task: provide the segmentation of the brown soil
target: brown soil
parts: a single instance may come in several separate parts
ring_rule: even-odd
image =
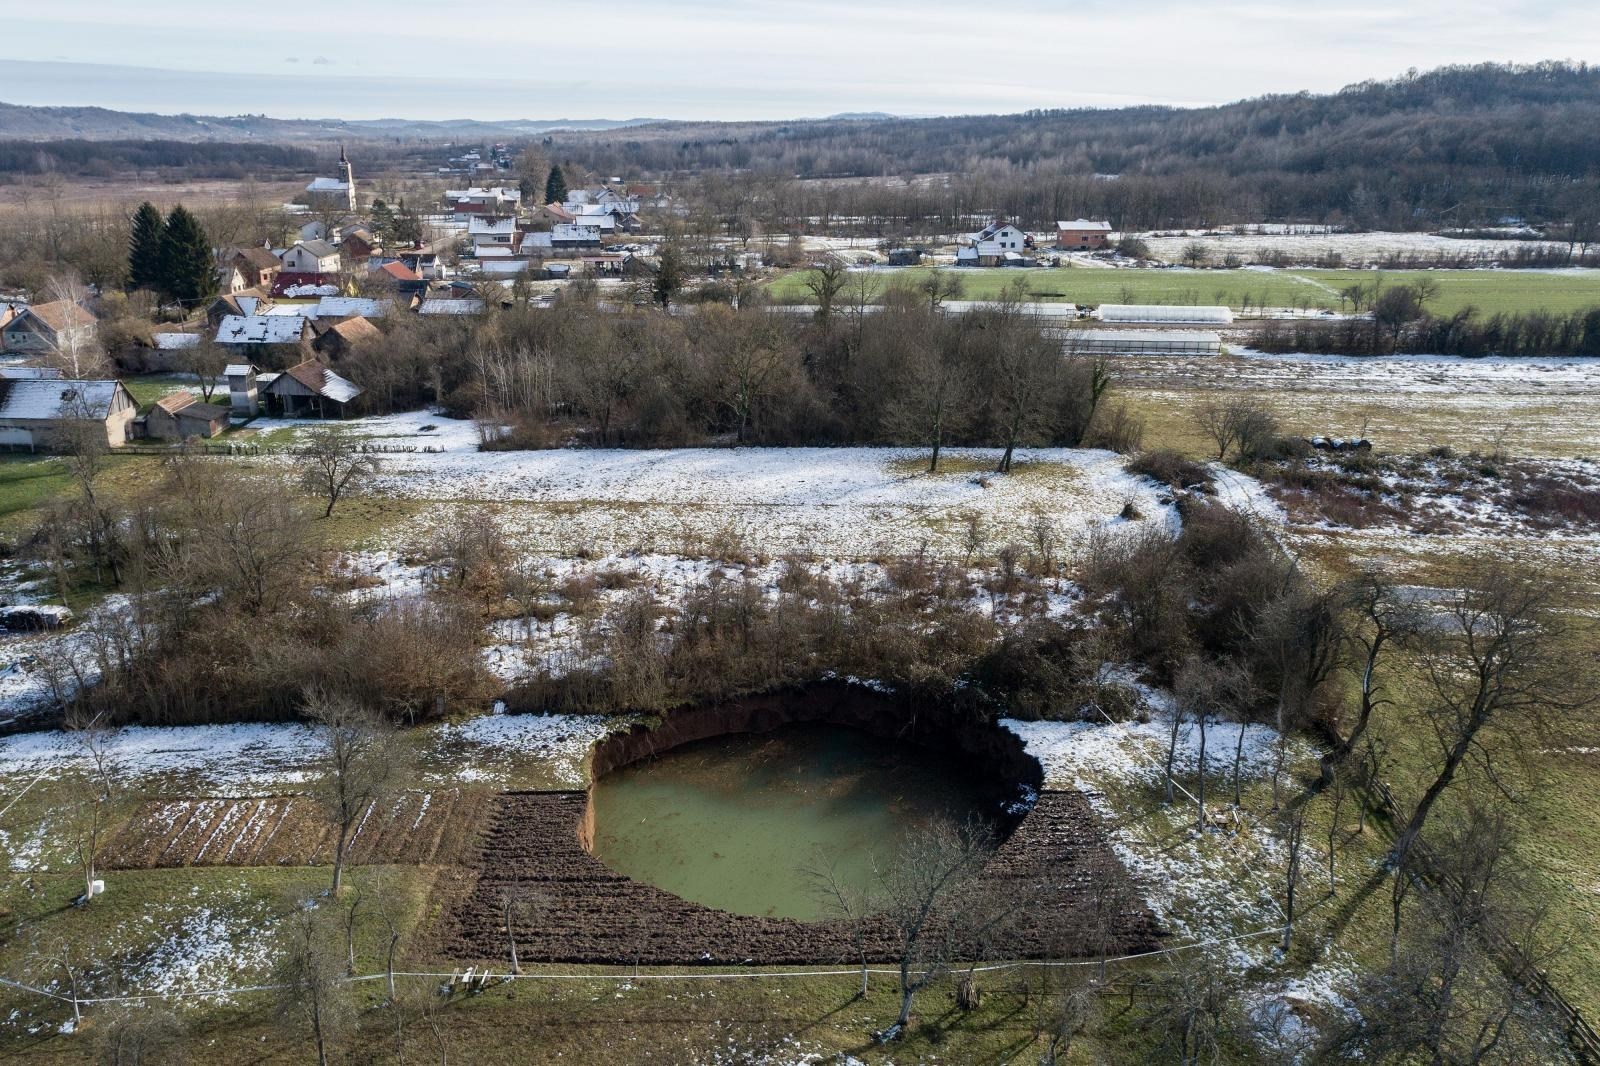
[[[586,792],[510,793],[497,798],[473,885],[446,906],[434,934],[441,955],[461,961],[505,960],[504,893],[531,893],[540,903],[518,928],[518,949],[524,960],[622,964],[800,964],[853,958],[848,930],[839,924],[739,915],[704,907],[612,871],[583,848],[578,835],[589,805]],[[1014,893],[1029,885],[1049,885],[1045,905],[1029,908],[1029,919],[984,946],[984,954],[998,958],[1080,957],[1145,950],[1157,945],[1161,932],[1108,848],[1093,810],[1078,792],[1046,792],[993,857],[984,872],[985,892]],[[869,957],[879,962],[895,959],[888,925],[875,923],[869,931]],[[1105,921],[1096,920],[1096,880],[1108,884],[1112,892],[1098,894]]]
[[[272,865],[299,866],[331,862],[333,830],[312,800],[302,797],[156,800],[144,802],[102,853],[102,863],[109,868],[146,868],[207,865],[250,866]],[[489,806],[489,793],[450,788],[429,793],[407,792],[380,806],[369,807],[352,838],[348,860],[352,865],[455,863],[467,857]]]

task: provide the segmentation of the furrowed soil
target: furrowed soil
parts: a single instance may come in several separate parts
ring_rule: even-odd
[[[334,830],[313,801],[304,797],[282,797],[157,800],[143,802],[102,854],[107,868],[136,869],[189,866],[307,866],[332,862]],[[352,837],[346,861],[353,865],[452,864],[468,856],[477,831],[490,808],[492,796],[483,790],[449,789],[432,792],[407,792],[388,803],[368,805]]]

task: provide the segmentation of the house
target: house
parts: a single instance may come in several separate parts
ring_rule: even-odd
[[[297,364],[274,376],[261,391],[269,408],[286,417],[310,416],[317,417],[343,417],[349,404],[361,394],[363,389],[314,360],[308,360]]]
[[[207,439],[215,436],[227,428],[229,409],[220,405],[198,401],[194,394],[184,391],[170,394],[156,401],[144,419],[146,436],[163,440],[186,440],[197,437]]]
[[[567,207],[561,204],[552,202],[537,209],[532,213],[531,218],[535,223],[552,225],[573,222],[577,217],[575,213]]]
[[[1080,219],[1066,221],[1057,221],[1056,247],[1065,250],[1091,251],[1106,248],[1110,242],[1111,227],[1109,222]]]
[[[341,144],[338,165],[338,177],[317,177],[305,187],[307,205],[314,210],[356,210],[357,198],[352,166]]]
[[[279,259],[282,271],[292,273],[336,274],[340,267],[340,253],[337,247],[324,240],[299,241],[283,252]]]
[[[318,335],[312,343],[312,350],[335,361],[345,355],[356,346],[381,340],[384,335],[375,325],[363,317],[352,317],[341,321],[314,324],[313,329]]]
[[[228,383],[231,409],[234,413],[254,417],[259,411],[257,367],[250,363],[229,363],[224,370],[224,376]]]
[[[521,203],[521,191],[517,187],[472,187],[462,190],[447,190],[445,196],[458,220],[476,215],[497,216],[516,213]]]
[[[553,227],[550,234],[552,248],[559,251],[565,249],[571,250],[589,247],[599,247],[601,243],[601,231],[597,225],[578,224],[559,224]]]
[[[347,233],[340,240],[339,247],[341,258],[352,263],[362,263],[371,258],[379,249],[376,239],[369,233],[359,229]]]
[[[240,274],[244,282],[243,288],[231,292],[245,291],[256,288],[269,288],[282,267],[280,260],[268,247],[251,247],[237,250],[230,261],[233,269]]]
[[[497,248],[511,250],[517,246],[517,222],[513,217],[497,218],[474,216],[468,222],[468,235],[473,245],[475,254],[482,254],[485,249]]]
[[[1033,247],[1032,238],[1016,227],[1003,220],[997,220],[982,230],[965,237],[957,254],[957,265],[995,266],[1004,264],[1008,252],[1020,259],[1024,250]]]
[[[138,412],[138,405],[126,387],[118,380],[78,380],[59,378],[15,378],[0,375],[0,445],[9,449],[24,448],[30,450],[49,449],[60,444],[61,433],[73,424],[97,425],[103,430],[107,446],[119,447],[128,441],[131,426]]]
[[[18,308],[0,330],[0,352],[23,355],[56,352],[78,345],[92,343],[97,333],[97,321],[92,313],[72,301],[59,300],[48,303]]]
[[[282,365],[297,360],[309,346],[312,333],[308,318],[298,315],[227,316],[218,328],[215,338],[217,343],[228,346],[230,352],[250,355],[258,361],[270,362]]]
[[[409,297],[425,292],[428,283],[416,271],[399,261],[390,261],[383,264],[371,272],[379,278],[393,286],[395,292],[402,297]]]

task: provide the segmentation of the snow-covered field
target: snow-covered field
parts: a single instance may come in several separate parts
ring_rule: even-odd
[[[962,520],[969,511],[982,517],[995,544],[1026,540],[1036,515],[1047,515],[1068,551],[1084,543],[1093,529],[1115,522],[1130,501],[1150,521],[1175,522],[1158,486],[1128,474],[1114,452],[1036,448],[1019,453],[1013,475],[991,474],[999,453],[995,449],[945,451],[940,474],[925,474],[926,451],[903,448],[748,448],[730,449],[479,451],[473,423],[421,413],[357,420],[350,429],[385,447],[434,448],[386,455],[373,490],[403,498],[493,504],[503,528],[525,550],[558,555],[641,551],[698,556],[706,543],[735,541],[749,552],[770,556],[798,553],[818,558],[857,559],[922,550],[958,554]]]

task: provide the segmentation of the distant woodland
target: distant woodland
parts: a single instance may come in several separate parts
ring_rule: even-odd
[[[905,181],[772,182],[778,215],[881,220],[889,230],[956,229],[973,215],[1005,214],[1036,230],[1078,215],[1109,218],[1118,229],[1154,229],[1254,221],[1327,222],[1400,229],[1493,223],[1507,216],[1557,224],[1598,210],[1600,183],[1600,67],[1548,62],[1532,66],[1487,65],[1451,68],[1356,85],[1332,95],[1279,95],[1205,109],[1064,110],[935,119],[800,123],[682,130],[661,126],[551,138],[556,148],[601,172],[744,175],[744,183],[770,178],[901,178]]]
[[[1280,221],[1395,229],[1487,226],[1512,217],[1557,228],[1593,229],[1600,205],[1600,67],[1554,63],[1454,67],[1355,85],[1331,95],[1276,95],[1202,109],[1059,110],[929,119],[834,119],[781,123],[656,123],[606,130],[535,133],[518,142],[539,158],[600,179],[613,174],[663,182],[734,236],[808,228],[898,238],[968,230],[976,219],[1003,214],[1036,231],[1077,215],[1109,219],[1117,229],[1142,230]],[[0,139],[0,181],[48,172],[103,177],[138,168],[165,168],[197,177],[264,176],[275,171],[316,169],[311,150],[261,142],[158,140],[40,140],[48,110],[1,107]],[[447,152],[443,123],[435,148],[347,127],[338,136],[373,137],[361,145],[363,164],[428,172]],[[203,120],[212,134],[232,120]]]

